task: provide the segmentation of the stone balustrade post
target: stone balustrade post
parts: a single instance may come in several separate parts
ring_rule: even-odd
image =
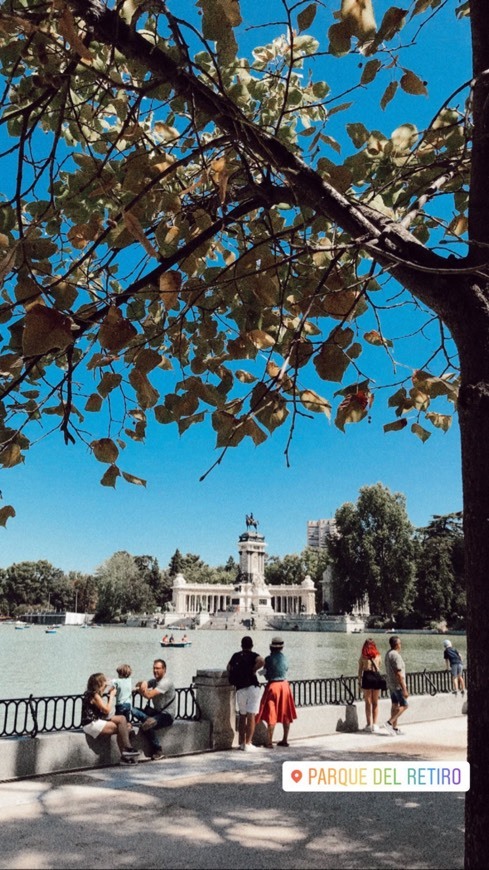
[[[193,681],[195,689],[197,702],[201,711],[202,719],[206,720],[211,722],[211,748],[216,750],[231,749],[234,740],[236,715],[235,708],[235,690],[229,683],[227,671],[220,669],[199,669]]]

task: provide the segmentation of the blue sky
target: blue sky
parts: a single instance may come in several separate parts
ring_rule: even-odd
[[[104,470],[81,445],[65,447],[58,435],[45,440],[28,454],[27,461],[2,475],[3,497],[16,506],[17,515],[0,532],[0,565],[4,567],[15,561],[46,559],[64,570],[90,571],[119,549],[155,555],[164,567],[177,546],[181,551],[198,553],[211,564],[219,564],[237,552],[237,538],[245,529],[245,513],[253,511],[268,542],[268,553],[281,555],[302,550],[306,543],[306,520],[330,517],[343,501],[356,500],[359,487],[380,481],[393,490],[406,493],[409,517],[415,525],[424,525],[432,514],[461,510],[460,466],[458,432],[455,426],[445,435],[437,432],[424,444],[406,431],[384,435],[381,428],[383,421],[372,414],[373,422],[347,427],[344,435],[322,418],[300,423],[291,450],[291,467],[287,469],[283,454],[286,434],[277,430],[269,441],[257,448],[245,444],[230,452],[202,483],[199,479],[217,457],[211,428],[190,429],[182,438],[170,427],[153,427],[144,446],[133,448],[121,467],[149,479],[146,488],[118,484],[116,491],[97,484]]]
[[[456,423],[446,435],[435,430],[425,445],[407,430],[383,435],[382,425],[390,419],[377,399],[372,410],[372,422],[347,427],[344,435],[323,417],[298,421],[290,455],[291,467],[287,469],[284,452],[288,432],[279,430],[259,448],[244,444],[231,451],[201,483],[199,479],[218,458],[211,426],[193,427],[180,438],[175,427],[150,426],[145,446],[129,444],[120,463],[123,469],[148,480],[146,488],[119,483],[115,491],[98,485],[105,467],[93,459],[82,444],[65,446],[59,433],[43,439],[27,454],[26,463],[0,474],[3,503],[14,504],[17,514],[0,532],[0,567],[19,561],[45,559],[65,570],[91,571],[118,550],[155,555],[164,567],[175,550],[198,553],[211,564],[221,563],[237,552],[237,537],[245,530],[244,514],[253,511],[267,540],[269,554],[280,555],[299,551],[306,545],[306,520],[330,517],[343,502],[357,499],[359,487],[379,482],[406,494],[408,514],[415,525],[424,525],[432,515],[462,509],[459,436]],[[368,107],[369,124],[389,133],[399,124],[409,120],[421,127],[432,118],[440,104],[461,81],[470,77],[467,42],[460,45],[456,63],[448,42],[451,28],[461,29],[452,19],[454,4],[450,3],[442,26],[437,26],[436,43],[429,55],[413,50],[408,65],[430,82],[430,98],[403,98],[382,115],[374,101]],[[421,367],[428,355],[428,347],[416,339],[396,356],[405,375],[404,366]],[[410,319],[392,322],[392,337],[409,331]],[[260,30],[249,35],[249,45],[266,41]],[[390,4],[377,2],[378,20]],[[330,79],[330,65],[339,63],[329,58],[323,76]],[[317,384],[318,392],[331,397],[331,391]],[[193,5],[187,0],[179,5],[179,13]],[[243,13],[256,5],[242,2]],[[267,8],[267,18],[272,19],[272,6]],[[376,360],[367,354],[366,364]],[[441,56],[443,63],[433,67]]]

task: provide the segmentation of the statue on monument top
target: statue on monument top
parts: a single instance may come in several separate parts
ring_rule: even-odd
[[[252,527],[254,527],[257,532],[258,528],[259,522],[254,518],[253,513],[251,513],[246,515],[246,524],[247,530],[251,528]]]

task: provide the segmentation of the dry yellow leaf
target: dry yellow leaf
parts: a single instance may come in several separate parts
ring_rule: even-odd
[[[158,257],[158,253],[147,238],[142,227],[142,226],[136,216],[131,212],[125,211],[123,215],[123,219],[127,230],[134,238],[140,242],[146,252],[151,256],[157,259]]]
[[[177,305],[179,300],[179,294],[182,282],[182,277],[180,272],[176,271],[169,271],[161,275],[159,281],[159,289],[162,301],[164,302],[166,308],[169,309]]]
[[[135,328],[130,321],[125,319],[117,307],[111,306],[99,330],[98,337],[100,344],[109,351],[117,352],[127,345],[137,333]]]
[[[93,60],[93,55],[84,44],[76,29],[72,13],[66,6],[58,20],[58,27],[59,31],[66,39],[70,44],[72,49],[86,62],[91,63]]]
[[[25,316],[22,340],[23,353],[25,357],[32,357],[56,350],[63,350],[74,341],[71,327],[72,323],[71,319],[57,311],[39,303],[31,305]]]
[[[372,0],[342,0],[340,15],[341,19],[349,23],[352,34],[362,41],[372,37],[376,31],[376,25],[373,8]]]

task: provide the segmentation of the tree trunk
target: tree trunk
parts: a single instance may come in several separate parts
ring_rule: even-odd
[[[469,671],[468,759],[471,773],[471,787],[466,799],[466,869],[477,870],[487,866],[489,850],[489,802],[487,798],[487,779],[489,768],[489,664],[488,635],[489,596],[489,311],[486,301],[489,296],[489,285],[483,286],[472,284],[463,293],[467,305],[463,319],[454,330],[460,354],[462,377],[459,404],[459,417],[461,436],[464,509],[465,562],[467,597],[467,648]]]

